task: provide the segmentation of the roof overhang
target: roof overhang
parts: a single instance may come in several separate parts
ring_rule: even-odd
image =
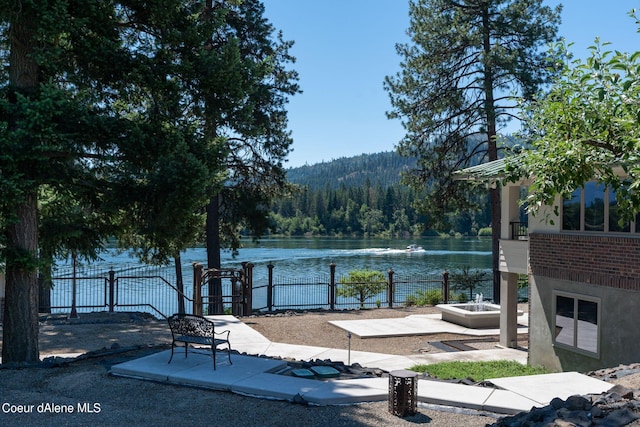
[[[467,168],[453,172],[456,180],[482,183],[482,181],[494,189],[499,181],[504,185],[508,185],[510,183],[514,185],[527,185],[529,179],[523,176],[516,178],[512,171],[508,171],[508,168],[518,168],[519,163],[517,156],[513,156],[489,162]]]
[[[506,175],[506,161],[504,158],[474,166],[453,172],[456,180],[471,181],[493,181],[504,178]]]

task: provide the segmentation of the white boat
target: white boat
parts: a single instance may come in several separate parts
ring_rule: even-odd
[[[420,246],[415,244],[412,244],[407,246],[406,251],[409,252],[424,251],[423,247]]]

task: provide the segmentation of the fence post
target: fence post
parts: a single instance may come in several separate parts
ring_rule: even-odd
[[[267,266],[268,270],[268,274],[267,295],[267,308],[270,313],[273,309],[273,272],[274,266],[271,262]]]
[[[388,287],[387,292],[388,306],[389,308],[393,308],[394,293],[394,284],[393,279],[394,273],[393,269],[389,269],[388,272]]]
[[[198,263],[193,263],[193,270],[194,268],[193,277],[193,304],[192,313],[198,315],[202,315],[202,307],[201,286],[203,271],[203,266]]]
[[[335,280],[336,264],[332,262],[330,265],[330,274],[329,295],[329,299],[330,309],[333,310],[335,309],[336,297],[336,285]]]
[[[243,262],[244,277],[243,302],[243,311],[244,315],[250,315],[252,312],[252,291],[253,285],[252,281],[253,275],[253,269],[254,265],[249,262]]]
[[[244,298],[243,294],[244,290],[244,271],[240,277],[235,278],[235,275],[231,277],[231,294],[232,292],[231,301],[231,307],[232,315],[237,316],[242,316],[244,311]]]
[[[45,280],[42,274],[38,274],[39,304],[39,313],[51,313],[51,299],[52,281],[51,279]],[[4,300],[4,294],[3,290],[0,284],[0,301]],[[4,313],[0,305],[0,314]]]
[[[445,270],[442,275],[442,286],[443,302],[446,304],[450,303],[449,302],[449,273]]]
[[[112,268],[111,270],[110,268],[109,275],[108,283],[109,289],[109,299],[108,303],[109,307],[109,312],[114,312],[115,298],[115,273]]]

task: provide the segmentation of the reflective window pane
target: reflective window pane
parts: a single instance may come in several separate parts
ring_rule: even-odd
[[[609,231],[618,232],[630,232],[630,224],[628,221],[621,223],[621,219],[618,210],[618,205],[615,192],[613,189],[610,189],[609,194]]]
[[[578,189],[573,192],[571,196],[563,200],[562,222],[562,226],[563,230],[580,230],[580,209],[581,201],[580,199],[581,191],[582,190]]]
[[[574,299],[568,297],[557,295],[556,298],[556,308],[555,331],[555,341],[570,346],[574,346]]]
[[[577,347],[581,349],[595,353],[597,353],[598,347],[598,308],[596,302],[590,301],[578,300],[578,316],[577,339]]]
[[[604,231],[604,210],[605,204],[604,194],[605,186],[594,182],[593,182],[586,183],[584,188],[585,206],[585,231]]]

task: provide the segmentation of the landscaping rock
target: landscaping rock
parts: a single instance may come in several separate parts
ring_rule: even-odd
[[[581,396],[571,396],[565,400],[555,398],[547,406],[540,408],[535,407],[527,412],[522,412],[516,415],[502,418],[490,426],[512,427],[521,426],[535,427],[550,426],[556,427],[567,426],[592,426],[615,427],[628,425],[640,419],[640,401],[635,397],[640,395],[640,382],[634,390],[619,384],[614,385],[610,390],[602,394]],[[589,373],[590,376],[606,381],[610,381],[640,373],[640,368],[637,364],[599,370]]]

